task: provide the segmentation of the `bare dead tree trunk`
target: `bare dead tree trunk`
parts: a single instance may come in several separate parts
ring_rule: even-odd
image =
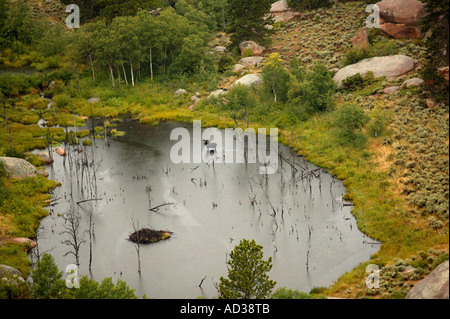
[[[78,267],[80,264],[80,249],[81,245],[85,242],[84,237],[80,232],[81,217],[79,213],[75,211],[74,207],[71,207],[70,211],[63,217],[65,222],[64,226],[64,230],[60,235],[67,235],[69,239],[62,241],[62,244],[69,246],[70,250],[64,254],[64,257],[70,254],[74,256],[75,260],[75,263]]]
[[[90,51],[89,53],[89,57],[92,74],[93,79],[94,83],[96,79],[95,76],[95,72],[93,62],[92,55]]]
[[[140,250],[141,246],[139,238],[137,238],[136,242],[133,242],[137,254],[138,264],[138,272],[140,275],[141,271],[141,265],[140,254]],[[133,216],[131,219],[131,223],[134,233],[135,231],[138,235],[139,227],[139,223]]]
[[[110,74],[113,87],[115,87],[115,83],[113,71],[111,64],[107,65],[109,66]]]
[[[121,64],[123,72],[126,85],[128,86],[128,81],[126,73],[124,66],[124,65],[122,62]]]
[[[149,56],[150,60],[150,70],[151,80],[153,80],[153,75],[154,77],[153,70],[153,63],[152,48],[150,48]]]

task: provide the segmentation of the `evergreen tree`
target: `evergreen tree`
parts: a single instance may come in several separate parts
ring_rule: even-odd
[[[220,278],[219,290],[221,299],[261,299],[268,298],[277,282],[270,280],[267,274],[272,268],[272,260],[270,256],[267,261],[263,260],[263,247],[256,244],[254,240],[251,241],[244,239],[234,249],[230,254],[230,260],[227,261],[228,267],[228,279]]]
[[[311,10],[316,9],[320,7],[330,7],[332,3],[331,2],[330,0],[288,0],[288,6],[296,10],[304,10],[306,9]]]
[[[434,99],[448,103],[448,96],[449,92],[448,87],[445,83],[445,79],[437,74],[437,69],[449,65],[449,16],[449,4],[448,0],[423,0],[427,14],[421,21],[421,30],[425,37],[425,45],[427,52],[427,60],[421,73],[425,81],[425,89]]]
[[[63,273],[59,271],[53,257],[49,254],[44,254],[41,258],[36,264],[35,269],[31,272],[31,277],[33,281],[32,288],[34,297],[40,299],[58,299],[63,297],[65,288],[65,284],[62,279]]]
[[[268,36],[273,32],[266,27],[273,24],[273,17],[269,14],[272,2],[271,0],[229,0],[227,10],[227,17],[228,23],[227,32],[231,34],[232,45],[236,46],[243,41],[252,40],[262,45],[266,45],[271,42]]]

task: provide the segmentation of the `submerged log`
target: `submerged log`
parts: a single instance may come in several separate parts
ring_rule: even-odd
[[[137,231],[133,233],[129,236],[129,240],[133,242],[133,243],[144,244],[148,244],[157,242],[163,240],[169,239],[173,233],[174,232],[166,231],[159,231],[151,229],[146,228]]]

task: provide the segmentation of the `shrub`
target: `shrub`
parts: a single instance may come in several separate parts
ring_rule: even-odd
[[[327,299],[323,296],[317,296],[296,290],[289,289],[285,287],[280,287],[282,288],[278,288],[271,296],[271,299]]]
[[[234,59],[231,57],[227,55],[226,55],[222,57],[221,57],[217,64],[218,70],[221,73],[223,73],[231,68],[234,64]]]
[[[294,76],[291,79],[288,92],[288,100],[287,107],[289,112],[297,116],[299,119],[304,120],[308,119],[311,115],[320,112],[325,112],[331,110],[334,106],[333,97],[336,89],[336,85],[325,65],[318,63],[309,72],[301,68],[293,69],[292,72]]]
[[[344,106],[338,110],[337,109],[335,120],[335,125],[338,129],[338,136],[341,142],[345,144],[356,146],[364,146],[367,139],[361,130],[369,120],[368,116],[362,108],[356,105],[350,104]]]

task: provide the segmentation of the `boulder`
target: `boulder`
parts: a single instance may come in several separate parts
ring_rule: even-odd
[[[408,88],[416,86],[420,86],[424,84],[424,81],[421,79],[416,77],[405,81],[402,85],[401,87],[403,88],[405,85],[407,89]]]
[[[254,86],[258,86],[262,81],[262,76],[259,74],[247,74],[233,83],[232,82],[231,87],[235,87],[234,86],[239,84],[244,85],[250,87]]]
[[[407,295],[405,299],[449,299],[449,260],[440,265],[432,272],[425,278],[414,286]]]
[[[96,103],[100,101],[100,98],[96,97],[95,97],[88,99],[87,102],[90,103]]]
[[[28,238],[16,237],[18,238],[4,238],[0,240],[2,242],[8,243],[25,244],[29,244],[30,248],[33,248],[37,246],[37,243],[34,241]]]
[[[421,18],[425,16],[426,14],[423,3],[417,0],[383,0],[377,3],[380,10],[380,30],[392,37],[397,38],[411,38],[413,39],[421,37],[419,22]]]
[[[193,102],[193,106],[194,105],[198,104],[201,100],[200,94],[196,92],[195,95],[194,94],[191,98],[191,102]]]
[[[246,67],[241,64],[235,64],[232,69],[232,72],[235,73],[239,73]]]
[[[215,46],[213,49],[213,51],[221,53],[225,53],[227,50],[227,48],[223,46]]]
[[[58,155],[62,156],[66,156],[67,154],[67,153],[64,148],[59,147],[55,149],[55,151]]]
[[[179,89],[175,91],[174,96],[177,97],[181,96],[187,93],[188,92],[184,89]]]
[[[254,57],[249,57],[243,58],[238,61],[238,64],[240,64],[244,66],[256,66],[260,65],[264,60],[264,57],[256,56],[252,56]]]
[[[360,30],[357,35],[354,36],[351,41],[354,48],[364,49],[368,47],[369,45],[369,43],[368,32],[366,28],[364,28]]]
[[[245,41],[239,44],[239,48],[241,52],[241,56],[245,58],[245,54],[247,51],[251,51],[253,56],[259,56],[267,49],[263,46],[261,46],[256,43],[257,42],[251,41]]]
[[[397,86],[393,86],[391,87],[387,87],[383,89],[385,90],[383,90],[385,94],[391,94],[398,91],[401,88]]]
[[[22,273],[17,269],[10,266],[4,265],[0,265],[0,278],[2,278],[8,276],[16,276],[22,278],[23,278]]]
[[[281,0],[272,4],[271,7],[270,13],[273,17],[275,22],[279,22],[292,20],[294,18],[301,15],[301,12],[297,12],[290,8],[289,7],[287,3],[287,0]]]
[[[367,72],[372,71],[375,77],[385,76],[388,81],[395,79],[415,69],[417,61],[416,60],[404,55],[395,55],[393,56],[375,57],[363,60],[355,64],[349,65],[341,69],[335,74],[334,79],[340,89],[342,86],[342,81],[349,77],[358,73],[363,77]]]
[[[210,93],[209,98],[213,97],[216,98],[217,98],[228,93],[228,90],[224,89],[220,89],[216,90]]]
[[[48,152],[46,151],[40,151],[35,154],[43,161],[45,165],[49,165],[53,163],[54,161],[50,156]]]
[[[0,161],[2,161],[8,174],[11,178],[22,179],[22,178],[33,177],[37,175],[37,171],[36,167],[24,159],[8,157],[0,157]]]

